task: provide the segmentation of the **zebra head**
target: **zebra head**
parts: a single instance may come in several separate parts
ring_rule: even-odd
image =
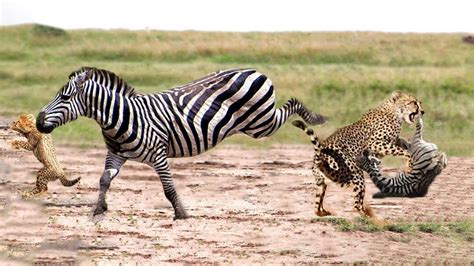
[[[372,155],[371,154],[369,150],[364,150],[362,155],[356,157],[356,164],[363,170],[368,172],[375,171],[373,170],[378,171],[378,166],[380,165],[381,161],[376,157]]]
[[[51,133],[55,128],[65,124],[76,119],[80,116],[84,115],[85,111],[85,100],[84,89],[92,75],[92,68],[84,67],[74,72],[69,75],[69,81],[63,86],[52,100],[44,107],[43,107],[36,120],[36,126],[39,131],[43,133]]]

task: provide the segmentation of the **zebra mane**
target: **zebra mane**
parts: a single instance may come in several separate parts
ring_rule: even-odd
[[[95,81],[99,83],[103,83],[105,81],[109,81],[110,84],[113,84],[113,86],[103,86],[111,91],[115,91],[121,94],[125,95],[132,96],[136,94],[135,89],[131,86],[124,80],[120,77],[114,73],[108,70],[85,66],[73,72],[69,75],[69,79],[77,76],[85,72],[90,72],[86,75],[91,80]]]

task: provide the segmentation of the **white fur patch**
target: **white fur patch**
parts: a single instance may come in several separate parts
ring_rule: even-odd
[[[108,169],[104,172],[108,172],[111,178],[115,177],[118,173],[118,170],[116,169]]]

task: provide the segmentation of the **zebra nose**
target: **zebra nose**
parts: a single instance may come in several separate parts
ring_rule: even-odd
[[[424,115],[425,111],[423,110],[421,110],[421,115]]]
[[[42,133],[49,133],[53,130],[51,129],[53,128],[45,127],[44,122],[46,116],[46,112],[42,111],[38,114],[36,121],[36,126],[38,130]]]
[[[46,116],[46,113],[43,111],[41,111],[38,115],[36,120],[37,122],[37,124],[43,124],[45,116]]]

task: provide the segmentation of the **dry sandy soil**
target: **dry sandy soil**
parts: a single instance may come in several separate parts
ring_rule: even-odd
[[[314,221],[314,184],[310,169],[312,153],[311,146],[281,146],[266,150],[249,150],[223,145],[200,156],[171,160],[171,167],[177,189],[192,218],[173,222],[173,210],[163,194],[161,183],[151,168],[143,164],[128,162],[114,181],[108,194],[109,210],[104,216],[93,218],[91,214],[98,194],[98,183],[104,163],[105,149],[82,149],[58,147],[58,155],[70,178],[81,176],[80,184],[70,188],[62,187],[58,181],[50,183],[48,194],[32,200],[22,200],[18,192],[30,189],[34,186],[35,174],[40,165],[30,152],[11,150],[3,139],[13,137],[7,130],[0,130],[0,264],[61,263],[69,264],[124,263],[162,264],[167,263],[316,263],[330,264],[364,262],[451,262],[472,263],[474,259],[473,242],[463,241],[442,235],[419,232],[400,233],[390,232],[339,231],[336,226],[324,221]],[[378,190],[367,180],[368,194],[365,199],[379,217],[394,221],[455,221],[473,218],[474,158],[449,158],[448,168],[437,178],[426,197],[415,199],[400,198],[372,199],[371,195]],[[352,210],[351,193],[329,183],[325,204],[338,216],[351,219],[357,216]],[[384,169],[392,174],[397,169]]]

